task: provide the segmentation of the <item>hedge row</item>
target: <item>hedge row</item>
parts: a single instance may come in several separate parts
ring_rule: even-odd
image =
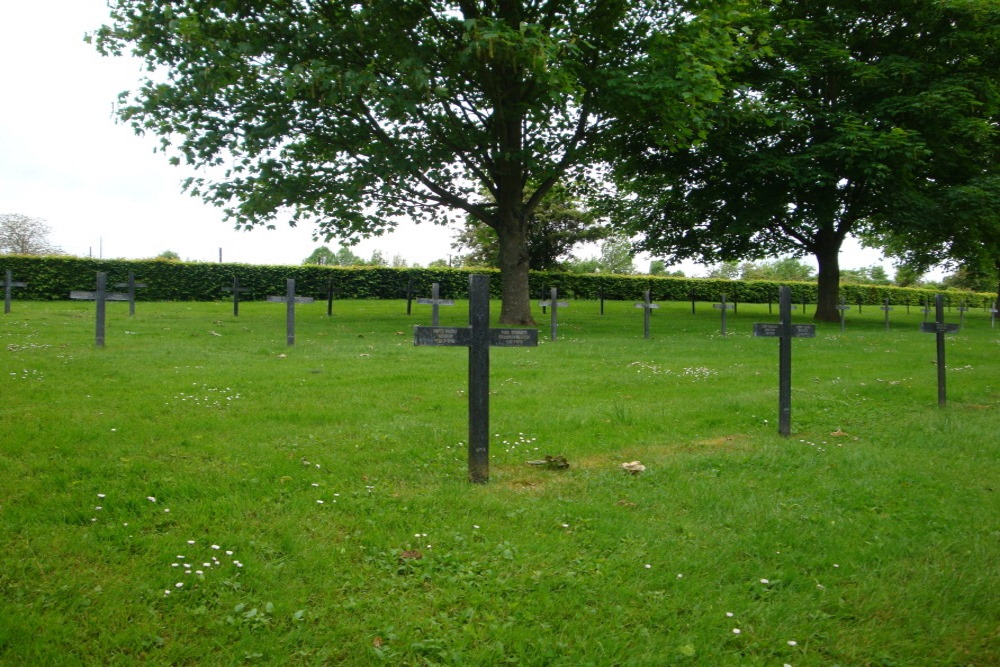
[[[87,258],[2,255],[0,259],[0,281],[6,270],[11,270],[15,281],[28,282],[27,287],[17,289],[15,298],[27,300],[66,300],[71,290],[94,290],[96,272],[107,272],[109,286],[126,281],[129,272],[148,286],[137,291],[137,299],[148,301],[206,301],[230,298],[224,290],[238,276],[241,286],[251,291],[242,293],[241,300],[260,300],[269,295],[284,295],[286,278],[295,278],[297,295],[326,299],[331,280],[336,299],[405,299],[409,287],[413,295],[428,296],[433,282],[438,282],[443,298],[466,298],[470,273],[487,273],[495,276],[490,289],[495,298],[500,295],[500,282],[497,270],[483,269],[297,266],[193,263],[158,260],[106,260]],[[723,293],[730,302],[765,303],[776,300],[780,283],[761,281],[734,281],[714,279],[531,272],[530,287],[532,298],[547,298],[549,288],[556,287],[562,297],[579,299],[640,300],[648,288],[654,301],[718,301]],[[933,297],[935,291],[891,286],[843,284],[840,294],[848,304],[878,305],[889,297],[890,303],[918,305]],[[993,294],[953,291],[948,298],[955,305],[964,301],[969,307],[987,307],[995,298]],[[816,283],[789,283],[795,303],[816,303]]]

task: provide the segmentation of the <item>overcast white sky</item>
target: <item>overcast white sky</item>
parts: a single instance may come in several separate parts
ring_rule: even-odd
[[[257,264],[299,264],[320,242],[313,241],[311,226],[271,230],[235,231],[219,210],[181,193],[180,182],[192,173],[184,167],[171,167],[163,154],[153,154],[155,138],[135,136],[129,127],[116,123],[111,112],[118,93],[135,88],[142,74],[138,60],[101,57],[82,37],[107,21],[106,0],[0,0],[0,213],[18,213],[44,219],[53,230],[51,241],[70,255],[122,258],[147,258],[171,249],[187,260],[218,261],[220,247],[224,261]],[[388,258],[398,255],[422,265],[449,255],[454,230],[425,224],[402,223],[392,234],[362,242],[353,252],[366,258],[377,248]],[[851,241],[841,258],[842,268],[858,268],[880,263],[893,272],[876,251],[863,249]],[[701,268],[688,264],[679,266],[689,275],[703,275]],[[648,258],[640,258],[636,264],[643,272],[648,266]],[[596,255],[596,249],[578,254]]]

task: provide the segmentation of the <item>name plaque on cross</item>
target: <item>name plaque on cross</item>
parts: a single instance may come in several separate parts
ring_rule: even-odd
[[[452,346],[469,347],[468,393],[469,411],[468,473],[471,483],[486,483],[489,478],[489,347],[535,347],[538,343],[538,331],[534,329],[489,328],[489,275],[470,275],[469,292],[469,327],[414,326],[414,346]]]
[[[960,328],[959,324],[947,323],[927,322],[925,323],[921,323],[921,332],[926,333],[956,333],[960,332]]]
[[[12,270],[7,269],[5,273],[4,289],[5,297],[5,307],[4,311],[6,315],[11,312],[12,288],[19,287],[26,287],[28,283],[22,282],[14,282],[12,276]]]
[[[815,337],[815,325],[800,324],[764,323],[754,323],[753,328],[753,333],[755,337],[780,337],[803,338],[811,338]]]
[[[310,297],[301,297],[295,296],[295,279],[286,279],[286,294],[284,297],[280,296],[268,296],[266,300],[269,302],[282,302],[286,303],[286,341],[288,346],[293,346],[295,341],[295,305],[300,303],[303,304],[313,303],[314,299]]]
[[[432,285],[432,294],[431,298],[422,297],[417,299],[417,304],[432,305],[432,325],[437,326],[440,324],[439,319],[439,306],[454,306],[454,300],[450,299],[444,299],[440,298],[440,288],[439,283],[435,282]]]
[[[782,285],[779,294],[779,311],[780,323],[754,323],[754,337],[779,337],[779,434],[786,437],[790,435],[791,419],[791,339],[796,338],[815,338],[815,325],[791,324],[791,288]]]

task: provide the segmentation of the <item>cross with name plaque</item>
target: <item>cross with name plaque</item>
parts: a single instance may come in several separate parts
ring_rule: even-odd
[[[26,287],[28,283],[22,282],[15,282],[12,278],[12,270],[8,269],[5,274],[4,288],[5,298],[4,302],[5,306],[4,312],[7,314],[11,312],[12,288],[17,287]]]
[[[852,307],[845,303],[845,299],[841,298],[839,305],[835,307],[840,311],[840,318],[841,332],[845,331],[845,312]]]
[[[883,306],[879,308],[885,312],[884,319],[885,330],[889,332],[889,312],[895,309],[889,305],[889,297],[884,298]]]
[[[935,306],[936,322],[922,322],[921,332],[936,334],[937,369],[938,387],[938,406],[943,408],[946,404],[945,354],[945,333],[957,333],[960,325],[944,323],[944,308],[942,295],[938,294],[935,297]]]
[[[232,287],[223,287],[222,290],[231,292],[233,295],[233,315],[238,317],[239,313],[240,294],[251,291],[249,288],[241,287],[238,276],[233,276],[233,283]]]
[[[127,292],[129,304],[129,315],[134,317],[135,311],[135,293],[137,288],[144,288],[148,286],[143,283],[136,283],[135,280],[134,272],[129,271],[127,275],[127,281],[123,283],[115,283],[114,286],[119,288],[123,287],[127,288]]]
[[[414,346],[456,346],[469,348],[469,366],[468,389],[469,413],[468,474],[472,483],[486,483],[489,478],[489,347],[535,347],[538,343],[538,329],[498,328],[489,328],[489,275],[471,275],[469,279],[469,327],[414,326]]]
[[[299,297],[295,296],[295,279],[286,279],[286,296],[268,296],[266,300],[269,302],[282,302],[286,303],[287,309],[286,340],[288,346],[293,346],[295,339],[295,303],[301,303],[306,304],[315,302],[312,297]]]
[[[779,434],[786,437],[790,435],[791,415],[791,339],[799,337],[815,338],[815,325],[801,324],[797,325],[791,324],[791,288],[782,285],[779,294],[779,311],[780,323],[754,323],[754,337],[779,337]]]
[[[558,301],[557,294],[557,288],[553,287],[550,290],[550,300],[540,301],[539,304],[544,310],[547,306],[551,308],[550,323],[550,340],[554,341],[557,337],[557,312],[559,307],[568,307],[568,302],[562,301]]]
[[[969,308],[964,300],[963,300],[957,309],[960,314],[959,331],[964,330],[964,320],[965,312],[969,310]]]
[[[726,295],[724,292],[721,297],[721,303],[713,304],[713,308],[721,310],[721,336],[727,336],[727,310],[733,309],[735,314],[735,308],[733,304],[728,304],[726,300]]]
[[[644,302],[635,304],[635,308],[640,308],[644,309],[644,338],[650,338],[650,317],[652,309],[658,309],[659,305],[651,302],[650,295],[650,290],[644,290]]]
[[[454,300],[450,299],[444,299],[440,298],[440,287],[437,281],[432,284],[432,294],[431,298],[422,297],[417,299],[418,304],[432,305],[432,326],[439,326],[439,306],[454,306]]]
[[[96,304],[95,333],[95,346],[104,348],[105,344],[106,301],[110,300],[117,301],[127,301],[129,298],[128,294],[111,292],[106,291],[106,272],[98,272],[96,278],[96,291],[70,291],[70,298],[77,300],[94,300]]]

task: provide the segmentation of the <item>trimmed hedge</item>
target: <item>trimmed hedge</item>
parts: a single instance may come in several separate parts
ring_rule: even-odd
[[[159,260],[109,260],[55,256],[0,255],[0,277],[9,268],[15,280],[29,283],[14,293],[21,300],[66,300],[71,290],[94,290],[96,272],[107,272],[109,286],[126,281],[128,272],[133,271],[137,281],[149,285],[137,291],[137,299],[145,301],[210,301],[230,298],[221,288],[231,286],[235,275],[249,291],[240,296],[242,300],[262,300],[268,295],[284,295],[286,278],[295,278],[297,294],[325,300],[331,279],[336,299],[404,299],[411,283],[414,296],[430,295],[431,284],[438,281],[442,298],[466,298],[470,273],[498,275],[497,269],[438,268],[334,267],[311,265],[288,266],[182,262]],[[654,301],[718,301],[725,292],[728,302],[761,303],[776,301],[780,284],[790,285],[794,302],[816,303],[816,283],[782,283],[759,281],[733,281],[716,279],[531,272],[529,281],[532,298],[547,298],[549,288],[556,287],[562,297],[579,299],[640,300],[648,288]],[[892,304],[918,305],[933,298],[934,290],[863,284],[841,284],[841,294],[848,304],[880,305],[887,296]],[[969,307],[989,307],[995,295],[955,290],[946,292],[954,306],[964,301]],[[500,297],[500,280],[491,280],[491,294]]]

